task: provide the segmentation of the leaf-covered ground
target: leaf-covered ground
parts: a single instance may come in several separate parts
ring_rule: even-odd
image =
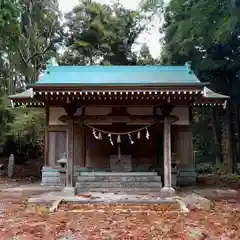
[[[27,196],[5,194],[1,193],[0,212],[0,240],[18,239],[23,240],[32,240],[43,239],[47,240],[56,239],[74,239],[83,240],[105,239],[112,240],[137,239],[141,240],[148,239],[161,239],[165,240],[170,239],[199,239],[234,240],[240,239],[240,202],[238,198],[232,199],[214,201],[214,205],[211,211],[201,210],[192,208],[188,216],[183,216],[174,206],[160,205],[61,205],[57,212],[49,214],[46,207],[42,206],[31,206],[26,203]]]

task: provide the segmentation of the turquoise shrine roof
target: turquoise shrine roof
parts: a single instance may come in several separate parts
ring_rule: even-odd
[[[149,87],[154,86],[159,87],[163,86],[164,87],[170,86],[177,87],[200,86],[203,90],[203,97],[210,99],[226,99],[230,97],[222,95],[215,92],[206,87],[207,83],[201,83],[192,70],[189,61],[183,66],[65,66],[47,65],[47,69],[39,76],[39,80],[34,84],[28,85],[28,90],[8,97],[11,99],[34,99],[34,92],[38,87],[41,88],[54,89],[54,87],[61,88],[65,86],[68,87],[78,88],[91,87],[103,87],[107,86],[120,87],[131,86],[136,87]]]
[[[39,81],[31,86],[46,86],[44,85],[53,86],[75,85],[80,86],[127,86],[132,85],[132,86],[171,85],[195,85],[202,84],[191,69],[189,63],[186,63],[185,66],[59,66],[47,65],[47,68],[44,72],[39,78]]]

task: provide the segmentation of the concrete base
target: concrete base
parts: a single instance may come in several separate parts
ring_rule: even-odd
[[[171,197],[175,196],[175,190],[171,187],[163,187],[161,190],[161,196],[165,198],[167,197]]]
[[[63,192],[61,192],[63,196],[75,196],[76,192],[74,187],[66,187],[61,191]]]
[[[140,199],[142,198],[134,199],[91,199],[84,199],[80,197],[66,197],[61,201],[63,202],[75,204],[136,204],[160,204],[173,204],[177,205],[177,201],[174,199],[168,198],[170,199]]]
[[[45,204],[50,203],[50,204],[59,199],[61,199],[63,203],[64,202],[76,204],[174,204],[174,206],[177,202],[176,199],[172,198],[163,198],[159,196],[157,197],[145,195],[137,195],[129,194],[121,193],[123,194],[105,193],[95,193],[97,192],[92,193],[90,192],[86,194],[86,196],[81,195],[77,196],[74,196],[64,195],[63,192],[49,192],[51,193],[46,193],[36,196],[34,196],[28,199],[28,203],[37,204]]]
[[[122,176],[128,177],[135,176],[157,176],[157,173],[155,172],[83,172],[79,175],[82,176],[106,176],[104,177],[111,176],[115,176],[113,177]]]

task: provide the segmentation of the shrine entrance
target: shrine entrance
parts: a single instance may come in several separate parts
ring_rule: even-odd
[[[127,136],[130,136],[128,135],[118,135],[117,138],[117,143],[113,144],[111,153],[110,158],[110,164],[109,164],[111,173],[112,172],[128,172],[132,171],[132,149],[131,142]],[[119,123],[121,122],[117,123],[113,123],[112,128],[117,132],[123,133],[129,130],[129,126],[125,123]]]
[[[127,118],[125,122],[120,120],[127,115],[122,115],[120,116],[115,116],[115,121],[110,124],[106,125],[86,125],[91,128],[92,128],[93,134],[92,138],[95,138],[96,140],[100,140],[98,146],[102,145],[99,151],[99,155],[104,156],[103,158],[107,158],[108,166],[108,171],[113,172],[126,172],[137,171],[141,166],[141,162],[146,165],[141,167],[143,168],[148,172],[155,159],[156,156],[152,157],[151,154],[152,151],[151,146],[156,144],[154,137],[157,134],[150,134],[150,132],[154,132],[153,127],[155,127],[155,123],[159,123],[159,120],[152,120],[152,122],[143,122],[142,124],[139,122],[134,122]],[[153,152],[156,152],[156,149],[153,149]],[[105,160],[102,161],[105,162],[105,166],[107,166]],[[98,167],[102,166],[100,162]]]
[[[132,162],[131,160],[132,156],[130,155],[120,155],[120,157],[117,155],[110,155],[110,168],[111,172],[128,172],[132,171]]]

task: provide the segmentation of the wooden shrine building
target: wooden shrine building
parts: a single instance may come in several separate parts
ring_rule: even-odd
[[[80,176],[87,176],[87,172],[93,176],[103,173],[113,176],[121,172],[123,176],[139,176],[153,173],[162,177],[163,185],[162,192],[171,196],[174,192],[172,185],[172,169],[177,166],[178,172],[178,181],[188,183],[196,180],[192,138],[192,108],[196,106],[209,106],[222,107],[226,104],[227,96],[218,94],[210,90],[205,83],[200,82],[193,72],[189,63],[184,66],[59,66],[47,65],[46,70],[39,76],[39,81],[28,86],[26,91],[9,97],[16,107],[23,105],[45,109],[46,115],[45,144],[45,161],[42,171],[42,184],[54,185],[59,184],[59,175],[62,168],[58,162],[65,154],[67,159],[66,170],[66,190],[73,191]]]

